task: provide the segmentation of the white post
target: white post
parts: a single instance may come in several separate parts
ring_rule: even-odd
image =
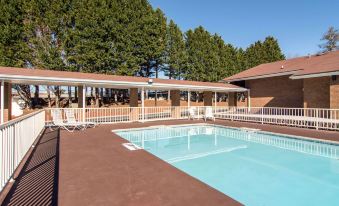
[[[83,90],[82,93],[82,117],[84,122],[86,121],[85,119],[85,115],[86,101],[86,87],[87,86],[83,85],[82,90]]]
[[[171,90],[168,90],[168,101],[170,101],[170,97],[171,93],[170,95]]]
[[[316,112],[316,130],[318,130],[319,126],[319,112],[317,107]]]
[[[145,100],[144,95],[145,91],[144,88],[142,88],[141,93],[141,99],[142,113],[142,122],[144,122],[144,117],[145,113],[144,108],[144,98]]]
[[[1,101],[0,105],[1,109],[1,114],[0,123],[3,124],[4,122],[4,82],[2,79],[1,84],[1,92],[0,90],[1,94]]]
[[[248,89],[248,109],[250,112],[251,108],[251,100],[250,93],[250,89]]]
[[[190,105],[191,93],[192,92],[188,91],[188,107],[190,107]]]

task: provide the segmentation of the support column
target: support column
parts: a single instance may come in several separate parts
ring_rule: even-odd
[[[247,106],[250,111],[251,107],[251,100],[250,93],[250,89],[248,89],[248,92],[247,99],[248,97],[247,102]]]
[[[174,119],[180,118],[180,91],[178,90],[172,90],[171,93],[171,104],[172,108],[171,110],[172,118],[176,118]]]
[[[9,83],[2,81],[1,84],[1,104],[1,118],[0,122],[3,123],[6,121],[7,121],[11,120],[12,110],[12,87],[11,83]]]
[[[142,113],[142,122],[144,122],[145,118],[145,107],[144,103],[145,95],[144,96],[145,91],[143,87],[141,93],[141,99]]]
[[[212,106],[212,92],[210,91],[204,91],[203,96],[204,102],[204,106]]]
[[[236,92],[233,92],[229,93],[229,99],[228,97],[229,101],[228,106],[235,107],[237,106],[237,93]]]
[[[129,103],[131,108],[130,113],[131,117],[130,115],[130,120],[133,121],[138,121],[139,119],[139,109],[137,108],[138,106],[138,88],[130,88],[130,93],[129,97],[130,97]]]
[[[187,98],[188,103],[188,107],[192,106],[190,104],[191,97],[191,93],[192,92],[188,91],[188,100]]]
[[[85,112],[86,104],[86,86],[84,85],[82,86],[78,86],[78,108],[82,108],[82,121],[85,121],[85,114],[86,110]]]
[[[217,105],[217,92],[214,92],[214,106],[216,109]]]
[[[84,97],[83,88],[85,87],[81,86],[78,86],[77,93],[78,91],[77,97],[78,95],[78,108],[82,108],[83,106],[83,95]]]

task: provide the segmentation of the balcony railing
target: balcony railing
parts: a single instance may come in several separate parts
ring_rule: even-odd
[[[0,193],[3,188],[13,176],[16,169],[39,135],[43,130],[45,126],[45,111],[41,110],[24,116],[5,123],[0,125],[0,163],[1,167],[0,178]]]

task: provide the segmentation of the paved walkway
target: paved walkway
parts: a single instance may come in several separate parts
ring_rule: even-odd
[[[22,170],[3,203],[3,205],[11,205],[15,206],[22,205],[57,205],[58,199],[58,183],[59,161],[59,131],[48,131],[46,130],[36,145],[34,150],[24,165]]]

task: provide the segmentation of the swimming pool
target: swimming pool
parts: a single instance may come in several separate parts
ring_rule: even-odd
[[[147,127],[149,128],[115,131],[118,135],[162,159],[170,164],[216,189],[246,205],[322,205],[339,205],[339,145],[297,138],[247,129],[229,128],[208,124],[204,125],[168,126]]]

